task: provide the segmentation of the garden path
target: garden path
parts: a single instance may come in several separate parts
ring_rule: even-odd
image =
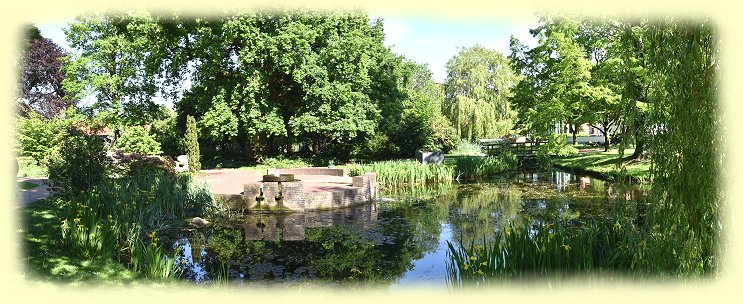
[[[17,177],[17,183],[22,181],[33,183],[39,186],[32,189],[25,190],[21,190],[16,188],[16,194],[17,202],[18,206],[25,206],[32,203],[48,197],[51,195],[51,191],[45,184],[46,178],[37,178],[21,177]]]

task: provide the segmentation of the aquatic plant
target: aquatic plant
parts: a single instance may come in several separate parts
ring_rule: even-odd
[[[610,271],[627,271],[633,268],[631,242],[636,234],[635,230],[616,222],[612,225],[600,222],[594,222],[590,225],[579,229],[570,230],[559,224],[545,224],[516,226],[510,225],[504,229],[496,232],[491,242],[484,238],[480,244],[473,240],[467,245],[448,243],[447,262],[447,283],[453,287],[489,285],[496,278],[529,278],[547,275],[560,276],[568,274]]]
[[[457,178],[464,178],[464,179],[485,177],[501,173],[516,168],[518,162],[516,158],[513,154],[508,153],[495,157],[465,156],[457,157],[455,163],[457,175]]]
[[[136,173],[132,176],[102,181],[89,192],[73,195],[63,204],[60,218],[64,219],[61,226],[62,243],[72,251],[86,257],[111,257],[124,262],[134,269],[150,277],[167,278],[173,276],[173,263],[155,237],[158,232],[172,228],[176,222],[186,216],[210,214],[216,211],[208,186],[202,182],[196,182],[189,174],[173,175],[163,172],[150,172],[146,174]],[[149,237],[151,245],[143,246],[143,240]]]
[[[386,161],[369,164],[352,166],[350,169],[351,175],[359,175],[368,172],[375,172],[377,175],[377,182],[383,186],[412,185],[418,185],[438,183],[451,183],[454,179],[454,168],[447,165],[439,165],[423,164],[415,161],[405,160],[400,161]]]

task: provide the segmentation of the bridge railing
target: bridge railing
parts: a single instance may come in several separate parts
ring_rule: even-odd
[[[499,155],[506,152],[509,152],[517,156],[524,156],[536,154],[539,146],[547,144],[547,141],[542,141],[534,140],[536,141],[516,142],[500,142],[482,143],[481,148],[482,152],[489,155]]]

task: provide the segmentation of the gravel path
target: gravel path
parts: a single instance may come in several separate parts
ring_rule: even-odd
[[[32,189],[24,190],[16,189],[16,193],[17,201],[18,206],[24,206],[42,199],[46,198],[51,195],[51,191],[44,185],[46,178],[39,178],[17,177],[17,182],[21,182],[24,181],[33,183],[39,185]]]

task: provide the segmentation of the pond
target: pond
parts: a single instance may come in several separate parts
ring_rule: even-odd
[[[487,240],[496,232],[508,226],[559,223],[567,227],[578,227],[589,222],[610,220],[618,207],[634,221],[642,222],[645,205],[637,202],[647,190],[636,186],[620,186],[595,179],[558,171],[541,172],[526,172],[475,182],[427,187],[382,190],[379,201],[351,208],[316,212],[273,214],[252,213],[235,216],[209,227],[191,231],[173,242],[178,253],[176,259],[183,278],[199,283],[210,282],[227,282],[240,285],[293,285],[297,284],[350,285],[358,284],[387,286],[391,288],[423,285],[446,287],[447,241],[455,243]]]

